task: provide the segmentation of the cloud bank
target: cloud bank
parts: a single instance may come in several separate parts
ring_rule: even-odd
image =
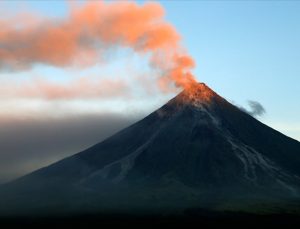
[[[116,113],[104,113],[96,115],[84,115],[55,118],[14,118],[0,119],[0,183],[10,180],[52,163],[65,157],[81,151],[133,123],[142,117],[142,115],[128,116]]]

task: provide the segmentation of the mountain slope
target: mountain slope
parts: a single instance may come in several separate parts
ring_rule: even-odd
[[[11,206],[12,210],[21,204],[26,209],[30,205],[37,209],[50,209],[57,210],[57,206],[78,210],[83,209],[114,209],[127,211],[131,209],[146,209],[150,208],[155,211],[162,208],[181,209],[192,207],[216,208],[227,203],[238,203],[242,205],[251,202],[264,203],[300,199],[300,143],[268,127],[237,108],[218,95],[204,84],[197,84],[189,90],[185,90],[165,105],[142,120],[98,144],[84,151],[19,179],[3,188],[7,190],[4,206]]]

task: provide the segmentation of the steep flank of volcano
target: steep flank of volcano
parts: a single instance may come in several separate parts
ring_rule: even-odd
[[[37,209],[49,210],[50,206],[57,210],[56,206],[63,204],[69,210],[81,211],[81,206],[85,209],[95,209],[99,210],[108,209],[127,211],[131,209],[151,209],[155,212],[165,208],[176,209],[184,209],[193,207],[210,208],[238,204],[241,209],[251,203],[263,204],[273,202],[300,201],[300,143],[270,128],[228,102],[204,84],[194,84],[161,107],[140,121],[88,149],[21,178],[10,184],[6,185],[5,189],[9,190],[2,206],[9,206],[11,201],[15,204],[15,195],[20,199],[16,205],[12,205],[12,209],[20,205]]]

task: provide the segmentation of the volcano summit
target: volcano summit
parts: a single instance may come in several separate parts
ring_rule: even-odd
[[[255,205],[279,206],[283,207],[292,202],[299,203],[300,197],[300,143],[270,128],[228,102],[201,82],[182,92],[162,107],[140,121],[88,149],[21,178],[2,187],[2,198],[0,206],[4,206],[6,212],[61,212],[101,211],[122,212],[147,211],[155,212],[174,211],[184,211],[190,208],[202,208],[216,210],[225,209],[248,210]]]

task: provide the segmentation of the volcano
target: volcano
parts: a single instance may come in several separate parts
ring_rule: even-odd
[[[286,206],[291,203],[299,203],[300,197],[300,143],[265,125],[227,101],[204,84],[198,83],[182,92],[163,106],[140,121],[86,150],[4,185],[1,189],[2,195],[1,206],[5,207],[5,212],[37,212],[108,211],[115,212],[150,211],[154,212],[171,211],[184,211],[191,208],[247,210],[263,206]]]

